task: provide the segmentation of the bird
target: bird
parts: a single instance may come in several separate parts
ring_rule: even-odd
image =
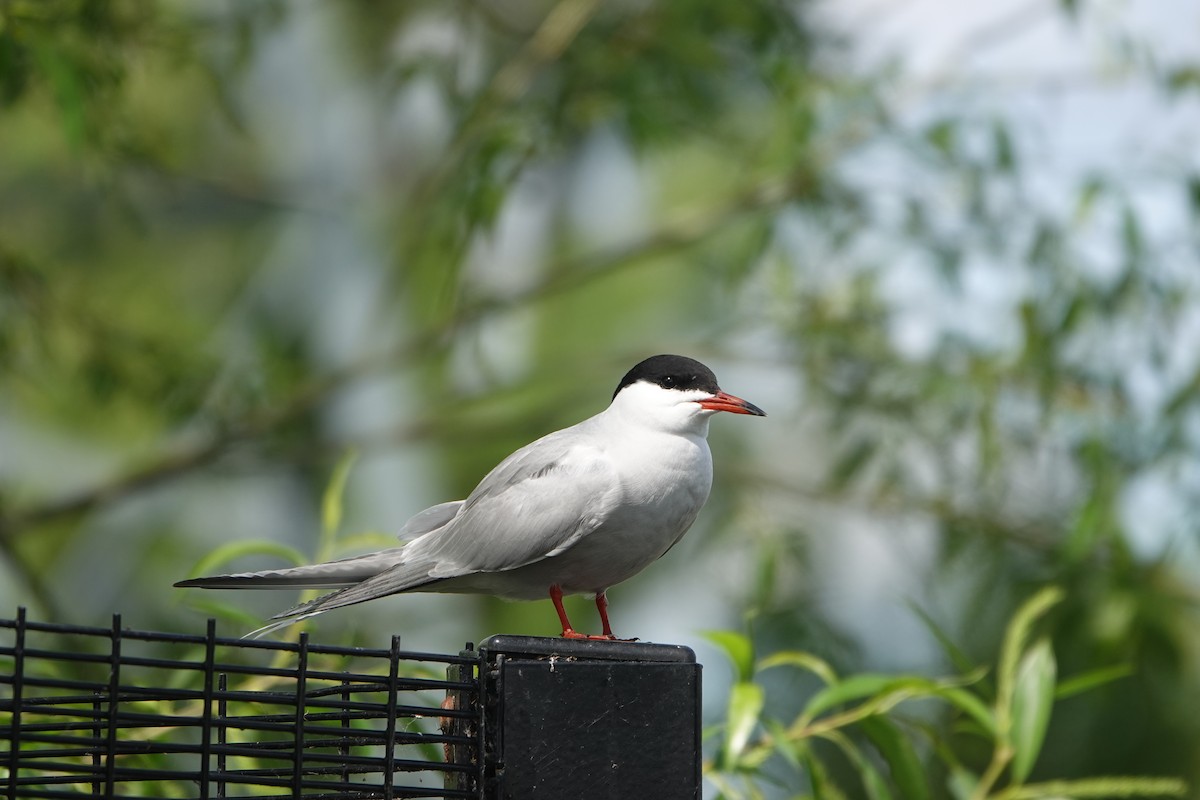
[[[644,359],[624,374],[605,410],[577,424],[546,435],[512,453],[484,477],[466,499],[434,505],[410,518],[397,534],[403,546],[313,565],[180,580],[175,586],[214,589],[241,588],[331,588],[336,590],[272,616],[269,624],[246,635],[257,638],[319,614],[393,594],[409,592],[476,593],[523,600],[552,599],[565,639],[617,640],[608,617],[607,589],[636,575],[671,549],[691,527],[712,490],[712,459],[707,440],[710,417],[720,412],[766,417],[758,406],[721,390],[712,369],[686,356],[663,354]],[[577,594],[593,596],[603,630],[598,636],[578,632],[568,619],[561,598]]]

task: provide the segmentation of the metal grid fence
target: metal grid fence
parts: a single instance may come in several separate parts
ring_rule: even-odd
[[[205,636],[123,630],[118,615],[109,629],[32,622],[21,608],[15,620],[0,620],[0,751],[0,796],[9,798],[123,797],[266,797],[375,798],[480,797],[479,657],[470,647],[459,656],[406,652],[394,636],[389,650],[314,645],[303,634],[297,643],[247,641],[217,637],[211,619]]]

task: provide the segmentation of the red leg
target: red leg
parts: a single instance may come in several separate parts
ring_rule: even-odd
[[[615,636],[612,631],[607,612],[608,606],[607,601],[606,592],[602,591],[596,594],[595,599],[596,604],[603,627],[603,634],[599,636],[588,637],[595,639],[602,639],[611,641],[630,642],[638,641],[637,637],[629,639],[620,639]]]
[[[611,639],[616,638],[612,632],[607,612],[607,600],[605,591],[601,591],[595,595],[595,601],[600,618],[602,622],[602,633],[604,637]]]
[[[555,606],[562,628],[562,637],[566,638],[613,641],[617,638],[612,634],[607,615],[607,602],[603,592],[596,595],[597,606],[603,623],[603,634],[598,636],[579,633],[572,628],[562,603],[563,592],[558,585],[552,585],[549,589],[549,595]],[[635,640],[616,640],[620,641],[637,641]]]
[[[587,638],[586,635],[577,632],[573,630],[570,623],[562,603],[562,599],[563,595],[560,587],[552,584],[549,588],[549,594],[558,615],[562,628],[562,637],[567,638]]]

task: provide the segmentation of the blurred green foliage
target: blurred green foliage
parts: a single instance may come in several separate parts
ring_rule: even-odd
[[[726,631],[711,634],[735,664],[738,679],[730,694],[726,722],[719,729],[721,745],[705,770],[724,798],[763,797],[762,785],[794,783],[779,772],[797,772],[815,797],[843,795],[824,762],[828,756],[815,746],[820,742],[835,746],[857,770],[861,792],[874,800],[896,797],[915,799],[933,797],[915,742],[927,746],[946,773],[946,788],[953,797],[975,800],[987,798],[1186,796],[1186,785],[1179,779],[1109,776],[1032,783],[1026,782],[1040,754],[1055,699],[1117,677],[1106,670],[1076,677],[1071,683],[1056,683],[1056,661],[1050,641],[1044,637],[1029,643],[1031,631],[1048,610],[1062,601],[1063,593],[1054,587],[1042,590],[1022,605],[1009,623],[995,671],[995,687],[988,682],[989,670],[981,667],[957,678],[933,680],[919,676],[864,673],[840,678],[824,660],[800,651],[779,651],[756,663],[749,639]],[[781,666],[810,672],[823,683],[789,725],[765,712],[765,695],[757,674]],[[951,737],[933,730],[919,718],[906,717],[897,707],[917,701],[940,702],[952,709]],[[977,768],[961,762],[958,738],[972,737],[992,747],[991,760]],[[1011,776],[1004,789],[997,790],[997,783],[1004,774]]]
[[[709,772],[731,796],[1130,796],[1136,789],[1088,781],[1096,776],[1144,774],[1200,780],[1197,519],[1197,165],[1145,136],[1116,158],[1068,170],[1020,103],[986,105],[987,91],[946,90],[897,66],[862,68],[809,5],[778,2],[338,3],[0,0],[0,12],[0,599],[59,621],[97,622],[116,610],[144,629],[196,625],[168,587],[202,558],[254,553],[329,554],[352,532],[399,528],[405,513],[464,494],[498,459],[537,436],[599,410],[623,369],[651,352],[683,351],[713,364],[726,386],[769,410],[766,433],[714,424],[717,487],[698,529],[625,597],[648,596],[651,583],[713,587],[734,628],[719,640],[739,665]],[[1073,3],[1043,10],[1102,43],[1107,61],[1086,78],[1143,94],[1162,117],[1195,112],[1195,63],[1157,49],[1130,21]],[[864,637],[858,597],[875,614],[924,619],[927,658],[963,676],[941,681],[892,671],[897,639]],[[503,628],[552,633],[547,609],[480,601],[455,605],[472,637]],[[365,638],[376,624],[421,631],[441,623],[417,612],[397,618],[356,617],[329,634]],[[1035,638],[1010,618],[1048,583],[1062,591]],[[337,509],[321,499],[336,464],[351,449],[361,454]],[[914,720],[877,714],[911,695],[943,701]],[[849,722],[812,741],[811,726],[847,713]],[[785,662],[817,676],[781,678]],[[876,574],[895,584],[866,595]],[[842,596],[838,579],[866,574]],[[352,547],[386,540],[368,531]]]

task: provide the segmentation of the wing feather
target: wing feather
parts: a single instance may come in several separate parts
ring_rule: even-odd
[[[437,564],[430,577],[443,578],[478,572],[492,572],[513,569],[559,554],[602,524],[619,501],[620,483],[606,455],[594,445],[582,444],[569,428],[543,438],[513,454],[483,479],[448,525],[410,544],[412,558],[421,557]]]
[[[459,500],[436,505],[419,512],[408,520],[397,533],[397,538],[403,541],[407,541],[438,529],[453,519],[463,505],[465,501]]]

